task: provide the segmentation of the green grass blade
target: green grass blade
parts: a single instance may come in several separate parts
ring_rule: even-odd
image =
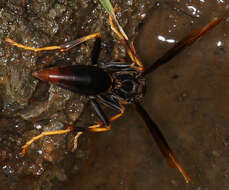
[[[100,0],[100,2],[106,11],[110,14],[111,14],[114,19],[114,20],[116,23],[120,31],[126,40],[128,40],[128,38],[123,29],[119,23],[115,15],[113,6],[112,5],[110,1],[111,0]]]
[[[113,12],[113,7],[110,1],[111,0],[100,0],[101,5],[102,4],[105,9],[109,14]]]

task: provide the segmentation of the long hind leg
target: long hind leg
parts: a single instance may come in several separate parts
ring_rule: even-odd
[[[107,118],[105,114],[98,104],[95,99],[92,99],[91,102],[93,108],[101,121],[94,125],[90,126],[87,128],[76,127],[74,126],[68,125],[66,129],[62,130],[52,131],[46,131],[32,138],[28,141],[25,144],[22,148],[21,155],[25,155],[26,152],[28,147],[33,143],[38,140],[46,136],[50,136],[68,133],[70,132],[77,131],[77,133],[74,140],[74,145],[73,150],[77,148],[77,143],[78,139],[85,131],[92,132],[103,132],[107,131],[111,129],[111,125],[110,123],[121,117],[124,112],[124,107],[121,106],[119,107],[120,113],[117,114],[108,119]],[[112,106],[116,108],[117,106],[111,103],[110,107],[112,107]]]
[[[77,127],[76,127],[69,125],[66,129],[62,130],[52,131],[47,131],[43,132],[39,135],[36,136],[32,138],[28,141],[25,144],[22,148],[22,151],[20,153],[21,155],[25,155],[26,152],[28,147],[33,143],[38,140],[46,136],[50,136],[55,135],[68,133],[73,131],[77,130]],[[77,139],[73,142],[77,141],[77,140],[82,133],[83,135],[83,127],[81,130],[77,131],[77,133],[76,137]],[[75,144],[74,142],[74,146],[76,146]]]
[[[66,51],[74,47],[79,44],[91,39],[96,38],[101,38],[101,34],[99,33],[94,33],[89,35],[88,35],[77,39],[66,43],[64,44],[59,45],[55,46],[50,46],[38,48],[35,48],[30,46],[26,46],[22,44],[16,42],[9,38],[6,38],[5,41],[16,47],[21,48],[26,50],[30,50],[36,52],[44,51],[57,50],[62,51]]]

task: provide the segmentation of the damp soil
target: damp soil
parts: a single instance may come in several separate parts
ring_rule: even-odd
[[[7,0],[0,2],[0,133],[0,189],[44,189],[117,190],[180,189],[213,190],[218,189],[225,190],[229,189],[229,90],[229,53],[229,18],[227,13],[229,8],[229,2],[225,0],[199,1],[184,1],[120,0],[111,2],[118,4],[119,8],[117,17],[130,39],[135,39],[136,52],[142,60],[145,66],[150,65],[181,39],[196,28],[201,28],[215,17],[224,17],[223,21],[217,26],[192,45],[188,47],[168,63],[146,77],[147,81],[147,91],[142,104],[163,132],[170,145],[181,161],[195,183],[187,185],[178,171],[169,167],[159,151],[141,119],[134,110],[134,106],[127,104],[124,116],[112,124],[113,128],[109,132],[97,134],[84,134],[79,140],[78,150],[73,151],[73,145],[74,133],[43,138],[31,145],[24,157],[20,156],[21,147],[31,138],[45,131],[65,129],[66,124],[78,125],[87,127],[97,120],[89,106],[87,97],[72,93],[55,86],[39,81],[32,76],[32,72],[52,66],[59,66],[75,64],[91,64],[90,56],[94,40],[88,41],[66,52],[44,52],[36,53],[14,47],[4,41],[6,37],[28,46],[39,47],[61,44],[95,32],[102,32],[102,43],[99,61],[105,62],[121,60],[126,58],[126,51],[110,28],[107,15],[98,1],[82,0],[77,1],[53,0],[26,1]],[[113,114],[108,108],[104,108],[108,114]],[[134,35],[138,29],[138,36]]]

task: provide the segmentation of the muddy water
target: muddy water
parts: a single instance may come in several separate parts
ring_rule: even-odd
[[[96,31],[102,31],[104,37],[100,61],[107,61],[125,57],[125,52],[123,48],[114,37],[109,28],[107,17],[100,6],[95,2],[85,1],[39,1],[20,1],[0,2],[2,19],[0,27],[1,39],[0,78],[1,82],[0,104],[2,111],[0,117],[0,189],[89,189],[111,190],[121,189],[125,190],[144,189],[195,189],[199,190],[214,189],[228,189],[229,161],[229,133],[228,129],[229,121],[228,83],[229,79],[228,64],[228,40],[229,30],[228,17],[212,31],[208,33],[169,62],[147,77],[147,92],[143,104],[165,135],[170,145],[174,150],[193,179],[194,184],[186,184],[181,175],[175,170],[168,167],[144,125],[132,106],[127,106],[125,114],[122,118],[114,123],[112,131],[102,134],[88,134],[80,139],[79,147],[76,152],[72,152],[72,146],[73,134],[45,138],[33,144],[24,158],[18,155],[20,148],[27,140],[43,131],[63,129],[65,123],[71,123],[85,125],[90,124],[94,117],[87,105],[87,98],[38,81],[31,76],[31,72],[53,65],[84,64],[90,64],[90,53],[93,43],[88,42],[70,52],[61,53],[57,52],[37,54],[9,46],[4,43],[5,37],[9,37],[22,43],[39,47],[52,44],[59,44]],[[214,16],[221,16],[228,12],[228,2],[216,0],[212,1],[157,1],[120,1],[118,17],[122,25],[129,36],[133,36],[136,26],[146,16],[144,23],[135,42],[138,53],[145,65],[151,64],[175,43],[194,29],[206,25]]]

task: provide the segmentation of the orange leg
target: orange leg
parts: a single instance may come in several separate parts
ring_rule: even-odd
[[[22,148],[22,150],[20,154],[23,155],[25,155],[27,149],[32,143],[45,136],[49,136],[54,135],[62,134],[70,132],[74,130],[74,127],[72,126],[68,126],[67,129],[63,130],[53,131],[42,132],[41,134],[34,137],[30,140],[26,142],[26,143]],[[78,132],[76,136],[78,135],[79,137],[79,133],[80,133],[81,136],[82,132],[80,132]],[[78,139],[78,137],[76,138]]]
[[[73,151],[75,151],[77,149],[78,145],[78,141],[79,137],[84,133],[80,131],[81,132],[78,132],[74,138],[74,142]]]
[[[53,131],[42,132],[41,134],[34,137],[28,141],[26,143],[22,148],[21,155],[25,155],[27,149],[32,143],[45,136],[48,136],[61,134],[68,133],[75,130],[73,126],[68,126],[67,129],[63,130]],[[107,131],[111,129],[111,126],[102,127],[103,125],[103,123],[101,121],[100,123],[90,126],[87,130],[91,132],[102,132]],[[124,107],[121,107],[121,112],[114,116],[109,119],[110,123],[111,122],[121,117],[124,112]],[[80,130],[75,137],[74,140],[74,145],[73,150],[77,149],[78,141],[79,136],[83,134],[82,130],[81,132]]]
[[[101,122],[100,122],[96,124],[89,127],[88,126],[88,131],[93,132],[102,132],[106,131],[111,130],[111,125],[110,125],[103,127],[101,126],[105,125]],[[115,115],[109,119],[109,122],[111,122],[117,119],[123,115],[124,111],[124,107],[122,105],[121,110],[121,112]]]
[[[141,61],[138,57],[136,53],[136,51],[134,47],[133,43],[132,41],[129,45],[127,37],[124,36],[115,26],[114,21],[113,23],[114,17],[111,13],[109,16],[109,20],[111,27],[111,28],[116,34],[120,39],[121,43],[122,43],[126,46],[127,50],[127,52],[130,58],[133,62],[135,64],[139,67],[136,68],[140,71],[144,70],[143,69],[143,65]],[[117,11],[117,7],[116,6],[114,10],[115,12]]]
[[[5,41],[16,47],[21,48],[26,50],[30,50],[35,52],[46,51],[55,50],[66,51],[81,43],[86,41],[90,39],[97,38],[101,38],[101,33],[95,33],[88,35],[72,41],[66,43],[58,46],[50,46],[38,48],[30,47],[31,46],[26,46],[22,44],[18,43],[14,41],[9,38],[6,38]]]

